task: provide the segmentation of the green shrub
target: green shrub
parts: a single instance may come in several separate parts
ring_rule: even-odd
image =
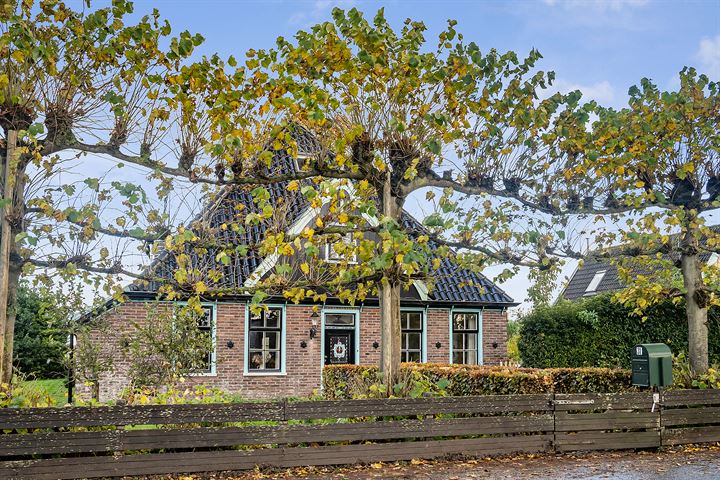
[[[494,366],[480,366],[406,363],[401,365],[399,383],[393,387],[393,396],[449,396],[563,393],[575,393],[590,392],[607,393],[631,390],[629,370],[594,368],[570,369],[535,369]],[[325,367],[323,371],[323,392],[325,397],[331,399],[362,398],[382,397],[385,392],[377,366],[336,365]]]
[[[712,364],[706,373],[698,375],[692,373],[689,360],[685,354],[682,353],[673,358],[673,387],[680,389],[720,389],[720,364]]]
[[[645,319],[631,314],[631,310],[613,301],[610,293],[575,302],[564,301],[552,306],[538,307],[523,318],[518,347],[523,366],[541,368],[568,367],[597,367],[630,368],[630,353],[633,346],[639,343],[666,343],[676,355],[687,350],[687,322],[683,304],[677,305],[668,302],[649,308]],[[711,363],[720,361],[720,310],[714,307],[709,314],[710,350]]]

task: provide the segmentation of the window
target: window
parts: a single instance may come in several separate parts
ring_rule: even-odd
[[[183,305],[177,305],[175,313],[174,328],[190,329],[192,324],[191,322],[195,321],[197,326],[197,331],[199,335],[204,336],[209,340],[209,349],[204,356],[200,356],[200,351],[196,349],[201,345],[208,345],[204,341],[194,344],[191,356],[184,359],[188,364],[192,364],[192,374],[210,374],[214,373],[215,361],[215,333],[214,310],[212,305],[202,305],[202,314],[196,311]],[[188,334],[190,330],[184,332],[176,332],[181,335]]]
[[[585,292],[587,294],[596,292],[598,287],[606,274],[606,270],[601,270],[596,272],[590,282]]]
[[[478,357],[479,317],[479,313],[475,312],[465,312],[461,313],[453,313],[452,320],[452,362],[458,364],[469,364],[474,365],[478,364]]]
[[[325,313],[325,326],[350,327],[354,327],[355,321],[355,313]]]
[[[249,311],[248,340],[248,352],[247,359],[248,371],[273,371],[277,372],[281,370],[283,310],[277,307],[268,307],[261,310],[256,314]]]
[[[357,258],[354,251],[355,241],[351,233],[348,233],[342,236],[342,240],[339,242],[331,244],[330,243],[326,244],[326,260],[330,263],[339,263],[346,259],[347,259],[348,263],[357,263]],[[352,250],[349,252],[345,251],[347,250]]]
[[[210,350],[198,366],[198,373],[212,373],[213,371],[215,351],[214,338],[214,331],[213,310],[213,306],[202,306],[202,315],[198,315],[197,321],[198,329],[201,335],[206,335],[210,340],[212,345]]]
[[[422,340],[423,332],[423,313],[418,311],[401,311],[400,317],[401,321],[401,362],[423,362],[423,344]]]

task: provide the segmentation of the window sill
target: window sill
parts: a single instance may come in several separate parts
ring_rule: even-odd
[[[288,374],[285,372],[281,372],[277,371],[273,372],[266,372],[255,371],[251,372],[244,372],[244,376],[258,377],[269,376],[285,376]]]

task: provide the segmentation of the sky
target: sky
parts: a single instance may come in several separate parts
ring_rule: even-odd
[[[141,14],[156,8],[169,20],[175,33],[184,30],[202,34],[206,40],[198,53],[232,55],[240,59],[246,50],[272,47],[278,36],[290,37],[299,30],[329,19],[333,7],[357,8],[370,17],[380,8],[384,8],[386,17],[398,28],[407,17],[425,22],[429,30],[427,38],[433,38],[444,28],[448,19],[458,20],[456,28],[468,42],[473,41],[483,50],[494,48],[500,51],[512,50],[523,56],[536,47],[544,57],[537,67],[543,70],[553,70],[557,74],[554,89],[565,91],[580,89],[585,96],[605,105],[620,107],[626,104],[628,88],[644,77],[651,78],[662,90],[678,87],[678,72],[685,66],[693,66],[713,79],[720,80],[720,0],[685,1],[633,0],[530,0],[514,1],[430,0],[420,1],[398,0],[373,1],[353,0],[302,0],[292,1],[270,0],[136,0],[136,13]],[[525,273],[501,285],[517,301],[525,301],[527,278]],[[410,198],[407,206],[411,212],[417,209],[419,200]],[[564,275],[572,274],[574,263],[565,268]],[[93,2],[99,6],[107,2]]]

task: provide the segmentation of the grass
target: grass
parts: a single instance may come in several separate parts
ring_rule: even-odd
[[[29,389],[38,392],[38,394],[47,394],[52,400],[54,405],[59,406],[67,404],[67,390],[64,379],[43,379],[41,380],[31,380],[23,382],[23,386]]]

